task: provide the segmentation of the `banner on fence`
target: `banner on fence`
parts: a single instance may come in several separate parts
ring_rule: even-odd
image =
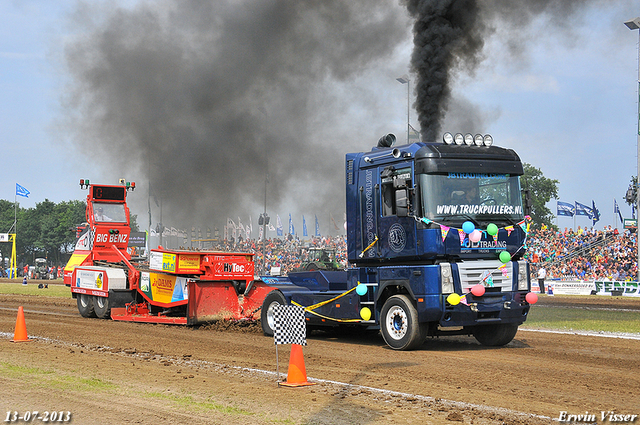
[[[555,295],[588,295],[593,294],[611,296],[629,296],[640,297],[640,290],[638,282],[626,281],[597,281],[593,282],[583,281],[571,281],[545,280],[545,293],[550,285]],[[537,280],[531,282],[531,292],[539,292],[539,286]]]
[[[640,297],[639,286],[638,282],[628,281],[595,281],[595,288],[597,295],[604,295],[629,296]]]

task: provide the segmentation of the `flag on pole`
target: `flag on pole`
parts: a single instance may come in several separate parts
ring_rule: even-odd
[[[625,223],[624,222],[623,218],[619,209],[619,207],[616,200],[614,198],[614,215],[616,212],[619,216],[621,223]]]
[[[566,216],[573,217],[575,213],[575,206],[572,204],[560,201],[557,201],[557,215],[560,216]]]
[[[319,224],[318,222],[317,215],[315,215],[315,236],[318,237],[320,236]]]
[[[304,237],[308,236],[307,231],[306,223],[304,215],[302,216],[303,220],[303,235]]]
[[[409,142],[411,143],[416,142],[420,142],[421,140],[420,134],[414,127],[409,124],[408,123],[409,131]]]
[[[26,188],[16,183],[16,195],[18,196],[22,196],[28,198],[28,195],[31,193]]]
[[[593,216],[593,212],[591,208],[583,204],[576,202],[575,203],[575,214],[576,216],[581,215],[587,216],[588,218],[592,218]]]
[[[289,234],[293,235],[295,234],[293,222],[292,224],[291,212],[289,215]]]
[[[278,214],[277,216],[277,224],[276,228],[277,236],[283,236],[283,226],[280,218]]]
[[[593,213],[592,220],[592,225],[595,225],[596,222],[600,220],[600,214],[598,209],[597,208],[594,200],[592,200],[592,215]]]
[[[331,213],[330,212],[330,217],[333,224],[334,224],[335,230],[339,232],[339,229]]]

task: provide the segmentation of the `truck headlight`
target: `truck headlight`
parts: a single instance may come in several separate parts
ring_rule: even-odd
[[[443,294],[454,293],[454,286],[452,273],[451,264],[449,263],[441,263],[440,266],[441,279],[442,291]]]
[[[526,261],[518,261],[518,290],[522,291],[526,291],[529,290],[528,279],[527,266]]]

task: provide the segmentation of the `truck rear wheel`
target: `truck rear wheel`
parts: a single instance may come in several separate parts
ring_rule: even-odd
[[[384,304],[381,313],[381,324],[380,324],[382,335],[388,346],[396,350],[411,350],[417,348],[424,342],[426,335],[427,324],[419,324],[417,311],[407,296],[401,294],[390,297]]]
[[[496,324],[494,325],[483,325],[474,327],[473,331],[473,335],[480,344],[487,346],[502,346],[507,344],[512,341],[516,334],[518,329],[518,324]]]
[[[89,295],[83,294],[77,294],[77,304],[78,310],[82,317],[88,318],[91,317],[96,317],[94,306],[93,297]]]
[[[263,302],[261,312],[261,325],[265,336],[273,336],[274,332],[274,307],[280,305],[286,305],[286,300],[283,294],[279,290],[275,290],[268,293]]]
[[[110,319],[110,313],[111,307],[110,302],[108,297],[100,297],[97,296],[93,297],[94,309],[95,313],[98,318],[105,319]]]

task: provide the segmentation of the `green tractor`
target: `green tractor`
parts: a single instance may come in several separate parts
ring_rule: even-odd
[[[343,270],[343,268],[336,260],[336,250],[332,248],[320,248],[310,247],[303,250],[301,257],[304,259],[301,266],[295,271],[312,271],[316,270],[333,271]],[[306,260],[305,258],[306,253]]]

